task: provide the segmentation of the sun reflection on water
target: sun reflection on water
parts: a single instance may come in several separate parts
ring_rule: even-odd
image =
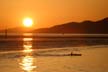
[[[22,60],[22,62],[20,64],[22,69],[28,72],[33,72],[31,71],[37,67],[33,65],[34,60],[32,56],[25,56]]]
[[[23,52],[26,53],[32,53],[33,49],[32,51],[32,40],[34,39],[30,38],[25,38],[23,39],[24,43],[23,46],[24,48]]]
[[[32,40],[34,39],[30,38],[24,38],[23,40],[24,42],[23,43],[24,51],[23,49],[24,57],[22,57],[20,64],[19,62],[21,69],[22,69],[27,72],[33,72],[34,69],[38,67],[34,65],[34,57],[32,55],[33,51],[32,53],[33,49],[32,51]]]

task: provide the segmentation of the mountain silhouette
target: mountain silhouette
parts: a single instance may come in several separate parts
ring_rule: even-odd
[[[44,28],[35,30],[32,32],[34,32],[38,33],[36,32],[41,33],[67,33],[82,34],[108,34],[108,18],[104,18],[104,19],[98,21],[92,22],[94,21],[84,21],[79,23],[77,22],[71,22],[59,25],[54,26],[50,28]]]
[[[14,33],[19,32],[23,32],[21,33],[26,32],[41,33],[64,33],[79,34],[108,34],[108,18],[104,18],[104,19],[96,21],[91,21],[87,20],[89,21],[77,22],[72,22],[61,24],[48,28],[43,28],[32,30],[34,29],[19,28],[21,27],[17,28],[14,28],[8,29],[8,32],[16,32]],[[3,32],[3,31],[4,30],[0,31]]]

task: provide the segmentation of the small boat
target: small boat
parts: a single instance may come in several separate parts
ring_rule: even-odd
[[[82,54],[78,53],[73,53],[71,52],[70,56],[82,56]]]
[[[70,54],[70,56],[82,56],[82,54]]]

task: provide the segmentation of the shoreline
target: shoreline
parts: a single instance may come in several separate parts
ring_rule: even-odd
[[[92,49],[90,50],[95,49],[104,48],[108,48],[108,45],[94,45],[92,46],[85,46],[75,47],[71,47],[57,48],[43,48],[33,49],[32,53],[33,52],[37,52],[36,51],[41,53],[48,52],[58,51],[62,51],[65,50],[66,52],[66,50],[70,51],[68,50],[79,51],[83,51],[88,50]],[[23,50],[9,50],[11,51],[7,50],[0,50],[0,54],[13,53],[23,53]]]

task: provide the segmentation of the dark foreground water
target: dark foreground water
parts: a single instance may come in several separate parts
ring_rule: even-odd
[[[22,37],[16,36],[13,36],[9,37],[0,37],[0,72],[38,72],[108,72],[108,51],[108,38],[106,37],[97,37],[99,38],[93,37],[89,37],[84,38],[80,37],[38,37],[29,36]],[[81,54],[81,56],[71,56],[70,53]]]
[[[43,37],[45,36],[40,37],[36,37],[31,35],[32,36],[16,36],[18,35],[14,36],[4,37],[0,36],[0,51],[11,50],[23,50],[24,43],[25,44],[32,44],[32,48],[34,49],[38,49],[51,48],[57,48],[68,47],[72,47],[87,46],[102,45],[108,45],[108,37]]]

